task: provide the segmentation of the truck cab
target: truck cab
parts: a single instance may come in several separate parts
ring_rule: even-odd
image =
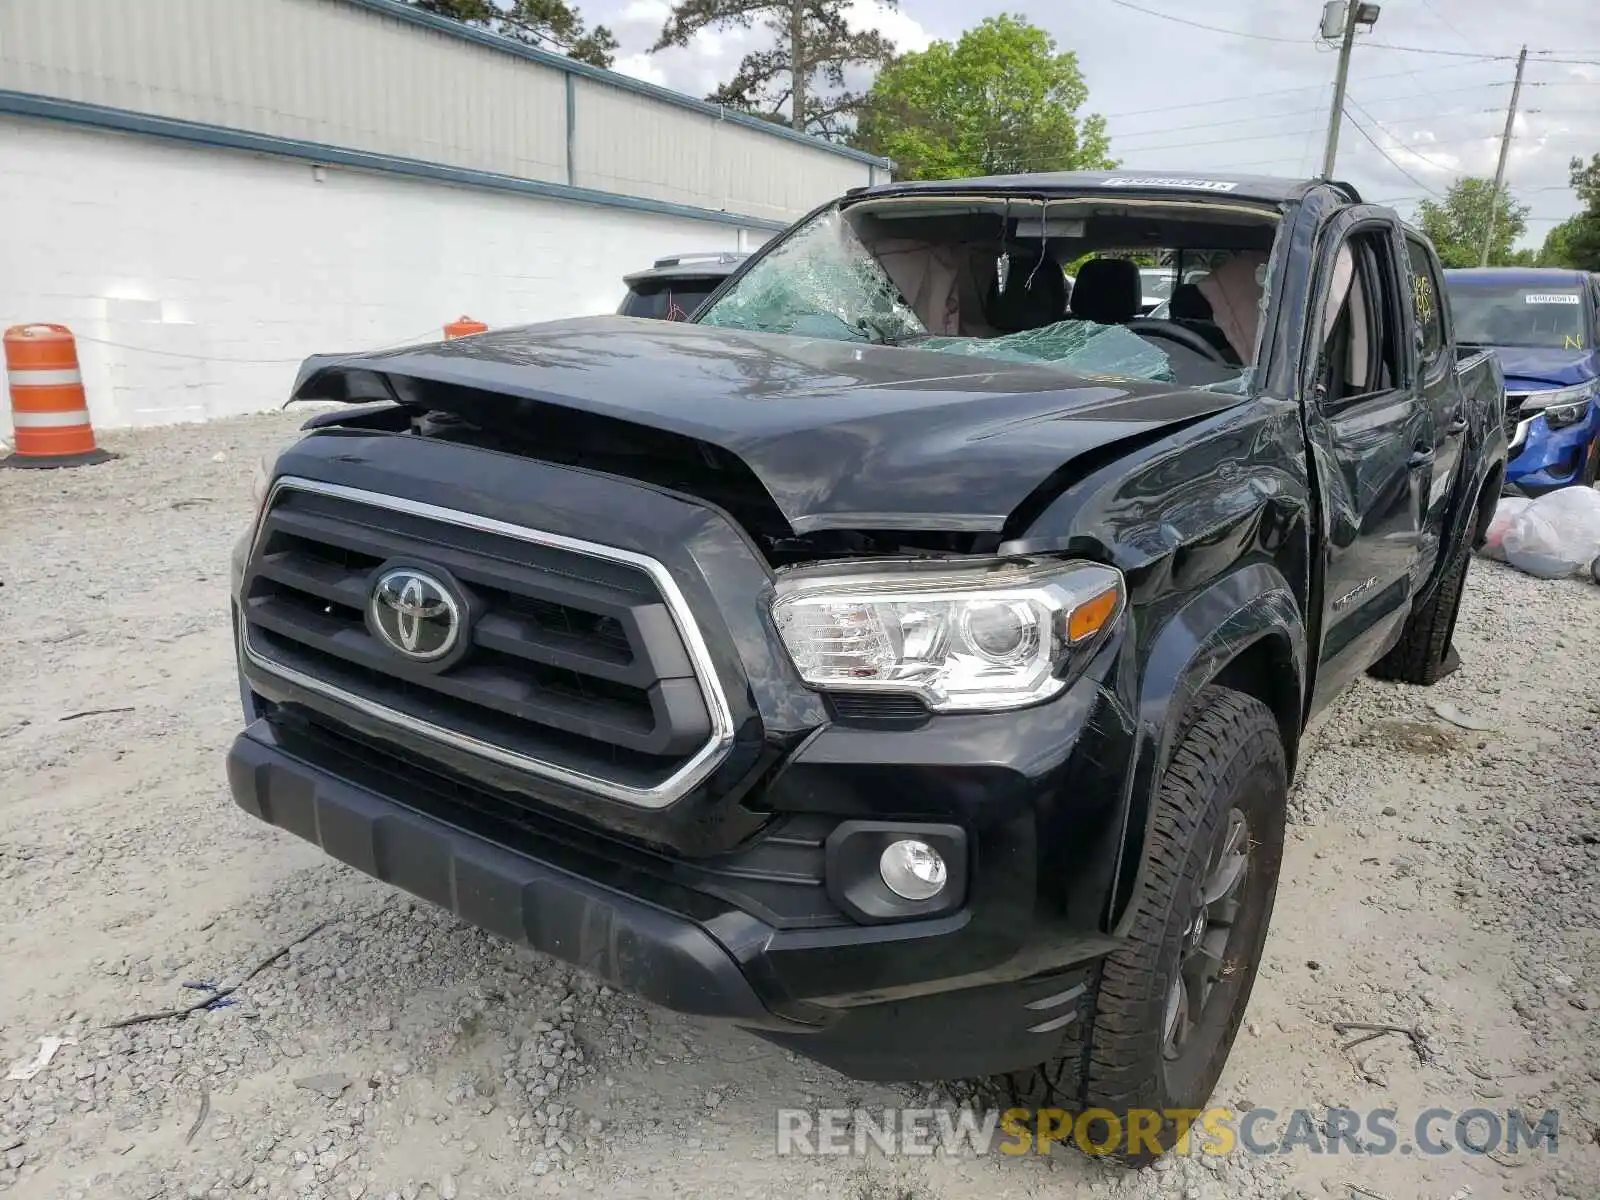
[[[1600,276],[1576,270],[1508,268],[1446,270],[1445,284],[1460,343],[1494,350],[1500,360],[1506,380],[1506,426],[1511,456],[1506,477],[1507,487],[1532,496],[1574,484],[1594,485],[1600,458]]]

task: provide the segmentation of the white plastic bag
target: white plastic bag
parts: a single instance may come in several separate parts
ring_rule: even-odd
[[[1507,496],[1500,499],[1486,531],[1485,542],[1479,551],[1482,556],[1497,561],[1505,561],[1503,539],[1513,520],[1533,502],[1529,497]]]
[[[1504,535],[1502,543],[1506,560],[1513,566],[1529,574],[1548,579],[1569,577],[1588,569],[1600,552],[1600,492],[1588,487],[1572,486],[1537,498],[1512,520]]]

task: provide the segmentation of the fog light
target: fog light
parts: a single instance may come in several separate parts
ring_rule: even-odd
[[[897,895],[905,899],[916,901],[928,900],[935,896],[944,888],[947,878],[947,866],[942,856],[931,846],[919,840],[899,840],[886,847],[879,859],[879,871],[885,885]]]

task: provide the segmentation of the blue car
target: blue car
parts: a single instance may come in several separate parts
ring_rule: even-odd
[[[1502,363],[1507,395],[1506,425],[1510,452],[1506,488],[1532,496],[1576,483],[1594,485],[1600,465],[1600,296],[1600,276],[1576,270],[1519,268],[1446,269],[1445,282],[1457,345],[1466,349],[1493,348]]]

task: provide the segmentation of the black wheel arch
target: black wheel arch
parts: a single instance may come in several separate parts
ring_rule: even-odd
[[[1155,631],[1143,660],[1134,754],[1125,791],[1122,837],[1105,918],[1107,932],[1120,936],[1144,882],[1144,849],[1149,837],[1161,779],[1208,686],[1222,686],[1260,699],[1273,712],[1281,731],[1290,781],[1294,776],[1309,684],[1307,637],[1301,604],[1288,580],[1272,564],[1255,562],[1219,578],[1192,597]]]
[[[1506,463],[1498,460],[1492,464],[1479,488],[1474,506],[1469,546],[1475,551],[1484,545],[1489,525],[1492,520],[1504,486]]]

